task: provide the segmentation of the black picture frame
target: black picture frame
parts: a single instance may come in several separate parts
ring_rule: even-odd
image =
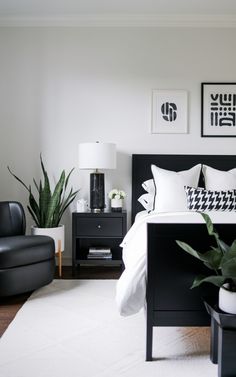
[[[220,82],[202,82],[201,85],[201,137],[236,137],[236,83]]]

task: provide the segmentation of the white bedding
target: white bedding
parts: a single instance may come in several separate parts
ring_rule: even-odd
[[[135,222],[126,235],[121,245],[123,248],[123,258],[125,269],[117,283],[116,294],[116,300],[119,311],[121,315],[126,316],[137,313],[145,304],[146,286],[146,271],[147,231],[147,223],[203,223],[204,221],[201,215],[195,212],[187,212],[165,213],[157,214],[152,212],[148,215],[146,211],[142,211],[136,218]],[[213,223],[236,223],[236,212],[226,212],[212,211],[208,213]]]

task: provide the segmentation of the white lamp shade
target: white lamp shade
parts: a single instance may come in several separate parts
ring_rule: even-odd
[[[116,145],[112,143],[103,143],[97,142],[95,143],[83,143],[79,144],[79,152],[78,156],[79,162],[79,168],[82,169],[92,169],[90,170],[99,169],[116,169]]]

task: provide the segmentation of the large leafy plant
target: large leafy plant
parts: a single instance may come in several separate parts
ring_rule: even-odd
[[[44,228],[48,228],[57,227],[59,224],[62,216],[66,209],[71,203],[75,198],[78,191],[73,191],[73,188],[70,189],[69,193],[67,193],[67,188],[69,179],[71,174],[74,169],[71,170],[67,176],[66,175],[64,170],[63,170],[57,183],[56,184],[53,192],[51,191],[50,182],[46,171],[43,162],[41,154],[40,156],[40,161],[44,180],[43,183],[40,178],[39,185],[33,177],[33,181],[37,192],[38,198],[36,198],[32,192],[31,184],[28,186],[8,168],[9,172],[18,180],[29,193],[29,204],[27,207],[37,227]]]
[[[208,282],[220,287],[224,286],[225,289],[236,292],[236,240],[233,241],[232,245],[228,245],[223,241],[219,238],[219,234],[215,230],[210,218],[207,214],[201,213],[205,221],[209,235],[214,237],[216,242],[216,246],[211,246],[210,250],[203,253],[201,253],[195,250],[190,246],[184,242],[180,241],[176,241],[179,246],[188,253],[198,259],[202,261],[205,266],[214,271],[214,274],[210,276],[206,276],[200,275],[195,278],[191,288],[197,287],[204,282]]]

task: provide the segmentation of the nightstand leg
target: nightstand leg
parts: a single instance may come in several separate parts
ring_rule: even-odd
[[[210,353],[210,358],[213,363],[216,364],[218,363],[218,325],[214,318],[212,316],[211,318],[211,336]]]
[[[236,360],[235,356],[236,338],[236,331],[232,329],[222,329],[220,326],[219,328],[218,361],[218,377],[223,377],[236,376]]]

